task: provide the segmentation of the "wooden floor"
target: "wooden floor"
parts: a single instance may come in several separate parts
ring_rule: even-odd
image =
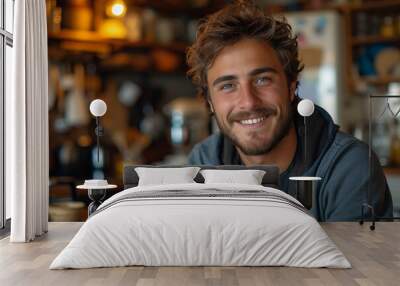
[[[370,231],[367,225],[361,226],[356,223],[332,223],[322,224],[325,230],[341,249],[352,264],[353,268],[348,270],[332,269],[312,269],[281,267],[132,267],[77,270],[48,270],[50,263],[79,229],[82,223],[50,223],[49,233],[31,243],[23,244],[9,243],[8,237],[0,241],[0,286],[35,285],[69,286],[82,285],[133,285],[142,286],[165,285],[169,286],[188,285],[225,285],[229,286],[240,285],[356,285],[400,285],[400,223],[395,222],[378,223],[375,231]]]

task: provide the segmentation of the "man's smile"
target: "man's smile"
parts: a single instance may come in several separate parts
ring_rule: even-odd
[[[234,121],[240,124],[240,126],[247,128],[258,128],[262,127],[265,123],[265,119],[266,119],[270,116],[259,116],[257,117],[249,117],[249,118],[236,121]]]
[[[260,118],[256,118],[241,120],[240,122],[241,124],[250,125],[255,124],[261,122],[266,118],[264,117],[258,117]]]

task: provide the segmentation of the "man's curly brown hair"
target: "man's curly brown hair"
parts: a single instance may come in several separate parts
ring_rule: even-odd
[[[277,19],[272,16],[265,13],[251,1],[244,1],[242,0],[228,5],[219,11],[209,16],[201,21],[198,28],[195,41],[192,46],[188,49],[187,58],[189,69],[187,73],[197,88],[198,94],[206,99],[208,95],[207,78],[207,71],[212,65],[218,54],[227,46],[232,45],[245,38],[262,40],[268,43],[276,52],[283,67],[289,85],[295,80],[298,86],[298,75],[304,67],[298,58],[298,52],[297,37],[292,34],[291,26],[287,23],[285,18]]]

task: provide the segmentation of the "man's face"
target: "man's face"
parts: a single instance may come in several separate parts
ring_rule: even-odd
[[[235,44],[224,48],[219,54],[208,71],[207,77],[209,92],[209,102],[214,113],[221,132],[228,136],[239,149],[246,155],[261,155],[269,152],[286,136],[291,126],[292,118],[291,103],[294,99],[295,82],[288,84],[283,68],[276,53],[270,45],[264,42],[253,39],[243,39]]]

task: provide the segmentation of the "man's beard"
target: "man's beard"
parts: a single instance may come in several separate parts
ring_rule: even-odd
[[[231,129],[225,128],[219,121],[217,116],[215,116],[218,125],[221,132],[231,140],[235,146],[241,150],[241,152],[248,156],[262,155],[268,153],[276,147],[281,141],[289,132],[292,125],[293,115],[294,111],[291,103],[289,108],[283,116],[283,117],[279,119],[279,122],[269,142],[266,142],[260,146],[246,146],[240,142],[239,138],[234,134],[233,134]],[[228,122],[232,122],[247,118],[249,114],[255,114],[263,116],[271,116],[276,115],[276,110],[267,108],[260,108],[253,111],[238,113],[237,112],[234,116],[228,117]],[[253,132],[253,136],[255,140],[257,137],[257,132]],[[268,118],[263,119],[267,120]]]

